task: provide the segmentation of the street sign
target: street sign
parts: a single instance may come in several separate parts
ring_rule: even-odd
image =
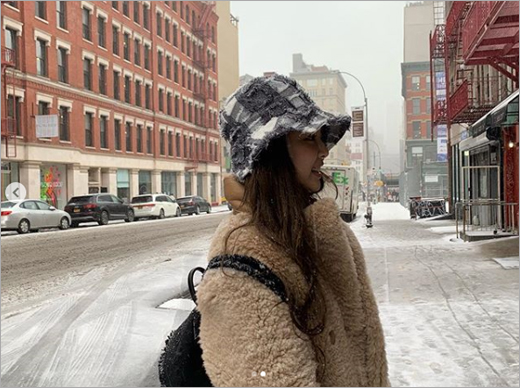
[[[355,138],[364,137],[364,111],[363,107],[360,108],[358,107],[352,109],[352,137]]]
[[[353,123],[352,127],[353,127],[352,133],[352,137],[363,137],[364,135],[364,123],[362,122],[355,122],[357,123]]]

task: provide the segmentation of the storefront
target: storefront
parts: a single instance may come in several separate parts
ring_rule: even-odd
[[[185,196],[189,196],[192,195],[192,173],[190,172],[186,172],[185,175]]]
[[[211,203],[217,203],[219,202],[217,198],[216,192],[217,184],[218,174],[212,173],[211,176],[211,187],[210,189],[211,197],[210,199]]]
[[[204,196],[203,193],[204,193],[203,188],[203,174],[201,173],[197,173],[197,191],[196,195],[203,197]],[[205,199],[208,200],[210,199]]]
[[[43,164],[40,169],[40,199],[57,208],[63,210],[68,201],[67,192],[67,169],[66,165],[56,164]]]
[[[16,162],[6,162],[2,161],[1,164],[1,187],[2,193],[1,200],[3,201],[7,200],[5,193],[7,187],[12,183],[18,182],[20,181],[19,174],[19,164]]]
[[[148,194],[152,193],[152,188],[151,181],[152,183],[151,176],[151,171],[139,171],[139,194]]]
[[[162,193],[170,195],[177,197],[177,183],[176,185],[177,173],[175,172],[167,171],[163,171],[161,174],[161,187]]]
[[[123,169],[118,169],[117,172],[117,196],[126,202],[129,202],[131,198],[129,198],[130,194],[130,179],[129,170]]]

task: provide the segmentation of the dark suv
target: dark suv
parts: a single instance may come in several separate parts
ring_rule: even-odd
[[[177,198],[177,203],[179,204],[182,214],[190,214],[190,215],[194,214],[198,215],[202,212],[206,212],[209,214],[211,211],[211,207],[210,203],[203,198],[198,196],[189,196],[187,197]]]
[[[132,207],[121,199],[114,195],[103,193],[105,194],[96,194],[77,196],[70,199],[64,210],[70,214],[72,220],[71,227],[77,227],[82,222],[98,222],[99,225],[107,225],[110,220],[124,219],[127,223],[134,221],[134,212]]]

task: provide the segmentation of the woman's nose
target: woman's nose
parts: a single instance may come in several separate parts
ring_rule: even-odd
[[[326,145],[321,138],[318,140],[319,152],[319,156],[321,159],[325,159],[329,154],[329,151]]]

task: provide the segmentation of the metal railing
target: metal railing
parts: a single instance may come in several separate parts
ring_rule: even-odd
[[[518,221],[516,217],[518,204],[495,200],[475,200],[458,202],[457,201],[455,209],[456,229],[457,238],[470,232],[491,232],[495,235],[503,233],[518,235]]]

